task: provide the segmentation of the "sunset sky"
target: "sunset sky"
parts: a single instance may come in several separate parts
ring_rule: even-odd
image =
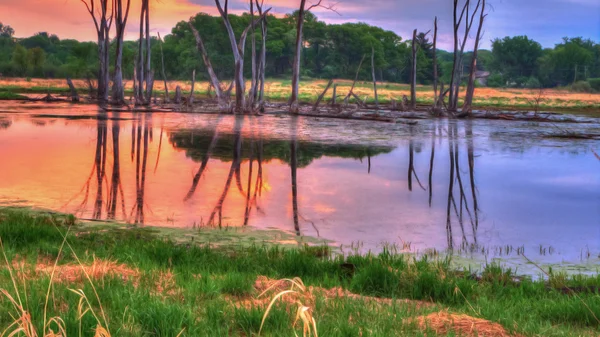
[[[489,19],[485,27],[485,35],[482,42],[484,48],[490,48],[490,40],[496,37],[519,35],[527,35],[539,42],[545,47],[552,47],[566,36],[579,36],[600,40],[600,0],[487,0],[491,4]],[[329,23],[364,22],[375,25],[394,31],[404,38],[409,37],[414,27],[424,32],[432,28],[433,16],[438,15],[440,22],[440,48],[450,49],[451,42],[452,0],[333,0],[340,15],[322,10],[315,11],[319,18]],[[95,40],[94,30],[90,17],[80,0],[0,0],[0,22],[10,25],[15,29],[18,37],[29,36],[41,30],[56,34],[61,38],[73,38],[81,40]],[[153,31],[168,34],[177,21],[186,20],[199,11],[217,14],[213,0],[151,0],[152,12],[151,22]],[[291,12],[298,6],[299,0],[265,0],[265,4],[273,7],[272,13],[279,15]],[[139,21],[140,0],[132,0],[132,10],[128,27],[128,39],[135,39],[135,31]],[[231,13],[240,13],[248,9],[248,0],[231,0]]]

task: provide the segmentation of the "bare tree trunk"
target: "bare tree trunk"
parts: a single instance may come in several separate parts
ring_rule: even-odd
[[[366,56],[364,54],[358,66],[354,81],[353,82],[351,88],[349,92],[345,98],[344,101],[345,104],[349,104],[348,103],[349,98],[353,95],[353,91],[356,83],[358,79],[362,65]]]
[[[162,43],[163,45],[162,39],[160,35],[160,33],[158,33],[161,55],[162,71],[162,75],[164,83],[165,95],[165,103],[169,103],[170,101],[169,92],[166,75],[165,70],[164,56]]]
[[[324,91],[321,93],[313,107],[313,111],[317,111],[319,105],[328,91],[331,86],[333,82],[333,79],[330,79]]]
[[[337,85],[336,83],[333,87],[333,91],[331,105],[336,105],[337,103]]]
[[[193,71],[192,78],[190,95],[188,101],[189,106],[193,105],[194,101],[194,91],[196,75],[196,70],[194,69]]]
[[[457,21],[457,12],[458,0],[454,0],[454,61],[452,75],[452,79],[450,85],[450,93],[448,110],[456,112],[458,104],[458,99],[462,74],[462,63],[464,51],[468,38],[476,13],[481,5],[482,0],[478,0],[472,16],[470,18],[470,0],[466,0],[460,15]],[[463,20],[463,16],[465,18],[464,23],[464,34],[460,44],[460,49],[458,49],[458,31]]]
[[[267,28],[267,18],[265,15],[264,18],[261,22],[262,44],[261,49],[261,53],[259,71],[260,80],[259,107],[259,111],[264,112],[264,98],[265,82],[266,60],[266,41],[268,29]],[[259,6],[258,0],[256,0],[256,5],[259,12],[259,16],[263,17],[263,13],[262,9],[264,0],[263,0]]]
[[[453,0],[453,43],[454,41],[453,50],[453,65],[451,75],[451,79],[449,85],[449,110],[453,109],[454,104],[453,100],[454,96],[455,76],[456,78],[458,55],[458,31],[460,24],[462,20],[462,13],[460,17],[460,21],[458,21],[458,17],[457,13],[458,9],[458,0]],[[467,5],[468,3],[469,0],[467,0]]]
[[[470,114],[472,110],[472,104],[475,88],[476,73],[477,63],[477,59],[479,44],[481,37],[482,28],[484,23],[485,18],[488,14],[485,14],[486,0],[482,0],[482,4],[480,12],[479,26],[478,29],[474,46],[473,54],[468,84],[467,87],[467,91],[463,107],[462,112]]]
[[[106,41],[104,37],[104,33],[102,31],[98,36],[98,44],[99,64],[98,81],[98,85],[97,98],[102,105],[108,101],[109,84],[108,71],[108,65],[106,61],[105,55],[107,55],[108,51],[106,47]],[[99,36],[102,35],[102,37]]]
[[[144,63],[145,65],[144,54],[144,28],[145,14],[148,4],[148,0],[142,0],[142,6],[140,16],[140,24],[138,46],[137,75],[137,79],[138,85],[136,95],[136,104],[144,104],[144,96],[145,70]]]
[[[232,26],[228,17],[228,1],[225,1],[225,6],[221,7],[220,0],[215,0],[215,3],[222,18],[230,40],[235,63],[235,71],[234,80],[236,91],[236,99],[235,112],[242,112],[245,108],[245,83],[243,71],[244,65],[244,54],[246,38],[249,31],[265,17],[270,10],[271,9],[266,10],[258,20],[253,20],[241,35],[239,43],[236,39]]]
[[[437,33],[438,29],[437,22],[437,15],[434,21],[434,25],[433,50],[433,80],[434,102],[433,109],[435,113],[439,109],[438,90],[438,76],[437,53]]]
[[[252,46],[251,44],[252,49],[251,64],[252,73],[251,86],[249,94],[249,99],[248,106],[250,111],[254,110],[254,105],[256,101],[257,87],[257,70],[256,39],[255,28],[253,24],[251,31],[252,39]],[[251,20],[252,23],[254,20],[254,0],[249,0],[250,4]]]
[[[197,49],[199,50],[201,54],[206,68],[210,78],[211,83],[215,90],[215,95],[216,95],[219,108],[222,111],[227,111],[229,104],[229,97],[227,97],[221,89],[220,82],[215,72],[205,47],[201,36],[198,31],[193,25],[191,21],[188,24],[193,33],[195,37]]]
[[[234,32],[228,17],[228,3],[226,0],[224,9],[220,4],[220,0],[215,0],[217,8],[222,18],[228,34],[234,58],[235,68],[234,78],[235,88],[235,103],[236,101],[235,110],[237,112],[242,112],[245,105],[245,83],[243,75],[243,48],[239,48]]]
[[[298,114],[299,110],[299,104],[298,100],[299,94],[300,69],[301,61],[301,57],[303,34],[303,28],[305,13],[305,8],[306,0],[301,0],[298,15],[296,29],[297,30],[296,35],[295,50],[293,63],[292,68],[292,91],[290,99],[290,113]]]
[[[181,91],[181,87],[179,86],[177,86],[175,91],[175,95],[174,100],[175,104],[181,104],[181,98],[182,96]]]
[[[375,54],[374,47],[372,47],[371,63],[372,69],[372,73],[374,92],[375,102],[377,109],[379,109],[379,105],[377,89],[377,82],[375,72]]]
[[[112,99],[113,97],[113,103],[120,105],[125,104],[125,100],[122,65],[123,53],[123,45],[124,35],[129,13],[131,0],[126,0],[127,2],[125,8],[123,8],[123,0],[114,0],[114,10],[116,34],[116,51],[114,71],[113,90]]]
[[[70,90],[71,94],[71,101],[74,102],[79,102],[80,100],[80,98],[74,85],[70,77],[67,77],[66,80]]]
[[[113,15],[109,11],[109,0],[81,0],[84,4],[94,23],[97,35],[99,67],[98,80],[98,86],[97,97],[100,104],[104,104],[108,102],[109,90],[109,45],[109,33],[112,25]],[[97,1],[100,8],[97,11],[96,6]],[[114,12],[114,5],[110,10]]]
[[[150,104],[150,101],[152,96],[153,82],[154,80],[151,68],[151,45],[150,26],[149,22],[150,18],[149,0],[143,0],[146,2],[145,21],[145,31],[146,53],[145,71],[146,81],[146,104]]]
[[[413,32],[412,47],[412,57],[411,80],[411,109],[416,109],[416,89],[417,67],[417,44],[416,40],[417,32],[416,28]]]

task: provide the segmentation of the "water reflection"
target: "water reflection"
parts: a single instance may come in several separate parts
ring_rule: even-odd
[[[27,119],[11,121],[11,127],[0,133],[0,157],[12,159],[0,165],[0,198],[19,198],[35,205],[75,213],[83,218],[126,221],[133,224],[191,227],[200,225],[221,227],[236,226],[276,227],[302,235],[321,236],[344,243],[362,241],[368,249],[379,249],[381,242],[410,241],[415,248],[460,249],[482,245],[521,245],[529,243],[560,246],[573,257],[577,253],[569,246],[598,246],[598,209],[592,202],[598,199],[597,159],[590,160],[570,148],[562,152],[542,148],[526,149],[520,144],[517,151],[496,139],[504,131],[470,121],[434,121],[413,126],[393,126],[393,134],[382,124],[329,124],[330,140],[315,139],[313,121],[300,118],[207,116],[197,117],[179,116],[175,125],[170,115],[115,114],[91,120],[49,119],[45,126],[34,128]],[[354,132],[357,141],[345,137],[337,142],[334,135]],[[574,194],[573,185],[585,181]]]

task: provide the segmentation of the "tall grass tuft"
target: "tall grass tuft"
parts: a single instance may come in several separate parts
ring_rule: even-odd
[[[295,294],[301,295],[307,293],[307,288],[299,277],[292,279],[283,279],[275,282],[260,294],[259,298],[261,297],[277,286],[281,283],[290,283],[290,289],[282,291],[274,295],[267,308],[264,314],[259,331],[259,337],[267,317],[268,317],[276,301],[284,296]],[[299,322],[302,322],[303,337],[313,336],[318,337],[318,333],[316,321],[311,312],[311,308],[305,305],[299,300],[296,301],[297,308],[295,318],[292,327],[296,336],[298,336],[295,330]]]

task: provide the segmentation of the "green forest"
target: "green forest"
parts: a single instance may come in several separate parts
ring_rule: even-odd
[[[579,91],[600,91],[600,43],[580,37],[565,38],[553,48],[542,48],[541,44],[525,36],[494,38],[491,50],[480,50],[478,54],[478,70],[490,72],[488,85],[492,87],[524,87],[531,88],[569,86]],[[393,32],[362,23],[328,24],[307,12],[304,33],[302,72],[303,79],[354,78],[361,59],[374,48],[377,80],[404,83],[409,82],[411,57],[411,39],[404,39]],[[97,69],[97,43],[64,39],[45,31],[26,38],[15,38],[12,27],[0,23],[0,72],[4,77],[75,78],[95,77]],[[195,45],[194,38],[186,21],[180,21],[162,43],[166,75],[169,80],[189,80],[195,68],[199,79],[206,78],[205,67]],[[295,24],[297,13],[279,18],[271,15],[268,19],[266,76],[273,78],[288,77],[291,72],[296,31]],[[231,78],[234,72],[231,46],[221,18],[199,13],[192,19],[199,32],[206,32],[205,43],[218,76],[222,78]],[[421,32],[416,36],[419,47],[417,62],[417,81],[421,84],[430,84],[433,78],[433,61],[432,35]],[[126,41],[123,55],[124,74],[126,78],[132,78],[137,41]],[[437,55],[441,80],[448,84],[452,67],[452,53],[437,49]],[[250,14],[231,15],[229,20],[238,35],[250,23]],[[155,36],[152,46],[152,63],[155,68],[161,66],[161,42]],[[472,52],[466,52],[463,61],[464,74],[468,74]],[[371,79],[370,67],[362,67],[359,79]],[[248,64],[245,68],[249,75],[251,68]]]

